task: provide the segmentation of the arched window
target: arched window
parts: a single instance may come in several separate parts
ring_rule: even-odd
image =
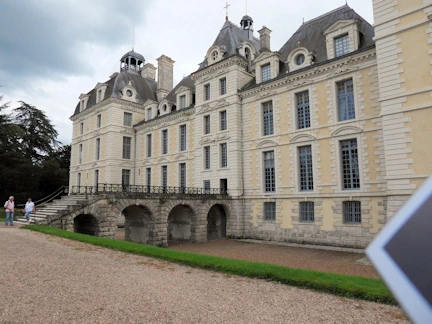
[[[245,49],[245,56],[246,60],[250,61],[251,57],[250,49],[247,47]]]

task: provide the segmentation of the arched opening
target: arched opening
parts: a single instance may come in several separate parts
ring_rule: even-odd
[[[93,215],[89,214],[80,214],[74,218],[74,232],[84,234],[95,236],[98,236],[100,232],[99,223],[98,221]]]
[[[215,204],[209,211],[207,217],[207,240],[213,240],[218,239],[226,237],[226,227],[227,219],[225,210],[223,206],[219,204]]]
[[[124,240],[144,244],[150,244],[153,240],[154,236],[153,225],[153,218],[151,213],[147,207],[139,205],[133,205],[124,209],[121,213],[124,218]],[[116,239],[122,240],[122,237],[121,231],[117,231]]]
[[[192,219],[194,215],[193,211],[190,206],[184,205],[179,205],[174,207],[169,214],[168,218],[167,237],[169,246],[171,245],[180,244],[181,242],[190,241],[192,234]]]

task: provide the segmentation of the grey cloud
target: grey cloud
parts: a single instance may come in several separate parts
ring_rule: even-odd
[[[60,1],[40,0],[19,1],[15,0],[1,0],[0,5],[0,84],[4,85],[4,91],[12,91],[17,88],[25,89],[32,86],[32,82],[41,79],[57,80],[66,76],[81,75],[90,75],[95,72],[94,63],[94,57],[90,58],[83,57],[83,48],[87,45],[102,45],[107,47],[120,46],[131,43],[133,21],[143,22],[145,11],[144,5],[148,5],[149,1],[144,2],[137,0],[105,0],[83,1],[64,0]]]

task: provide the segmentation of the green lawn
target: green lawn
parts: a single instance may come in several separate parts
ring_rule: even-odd
[[[269,280],[285,284],[329,293],[340,296],[396,305],[395,300],[381,280],[352,276],[297,269],[263,263],[251,262],[197,254],[123,241],[119,241],[65,231],[51,227],[34,225],[32,226],[24,226],[23,228],[103,247],[124,252],[157,258],[198,268],[207,269],[230,274]]]
[[[4,222],[5,220],[5,211],[4,207],[0,207],[0,222]]]

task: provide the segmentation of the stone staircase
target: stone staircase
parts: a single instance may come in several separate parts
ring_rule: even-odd
[[[77,207],[85,202],[87,199],[85,195],[76,195],[70,196],[66,195],[58,199],[54,200],[50,203],[44,204],[36,207],[36,213],[32,213],[30,216],[30,224],[43,224],[47,223],[49,219],[57,217],[62,215],[66,211],[71,210],[75,207]],[[13,223],[23,225],[27,224],[26,219],[21,213],[21,209],[15,211],[15,215],[19,215]]]

